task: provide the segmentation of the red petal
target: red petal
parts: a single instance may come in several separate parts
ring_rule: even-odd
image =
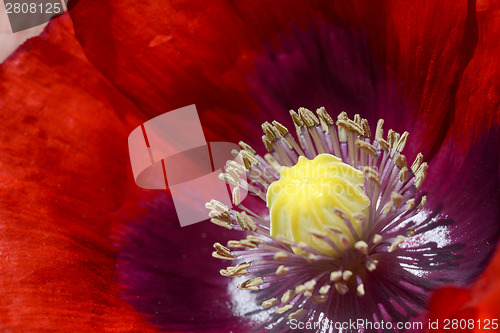
[[[472,288],[472,296],[474,300],[473,304],[475,305],[478,310],[478,317],[484,321],[487,319],[496,319],[500,318],[500,284],[497,277],[500,275],[500,249],[497,249],[497,253],[480,279],[476,282]]]
[[[478,1],[477,6],[478,39],[473,58],[466,68],[456,96],[456,108],[454,116],[456,121],[453,137],[458,144],[459,149],[464,150],[470,147],[471,143],[476,141],[486,132],[500,125],[500,65],[497,58],[500,53],[500,45],[491,41],[497,40],[500,35],[500,2],[494,1]]]
[[[131,1],[109,3],[93,0],[82,0],[72,12],[78,36],[89,59],[122,90],[133,96],[133,101],[150,114],[158,114],[164,110],[195,103],[202,109],[217,109],[227,113],[234,110],[260,110],[247,90],[246,77],[252,73],[252,59],[261,53],[264,45],[290,25],[323,19],[368,35],[382,68],[399,82],[398,95],[414,105],[413,111],[402,114],[396,109],[387,112],[389,126],[397,128],[413,128],[413,141],[423,141],[422,148],[428,158],[438,149],[455,117],[455,96],[465,69],[472,57],[478,38],[474,2],[390,2],[382,3],[341,1],[306,5],[301,1],[281,3],[239,2],[233,5],[222,1],[215,4],[184,2],[139,3]],[[307,85],[318,85],[324,82],[307,82]],[[263,119],[261,110],[255,117]],[[237,120],[228,113],[230,120]]]
[[[90,0],[79,2],[71,12],[77,34],[89,59],[123,91],[127,92],[146,113],[154,115],[189,104],[196,104],[200,110],[210,110],[225,111],[230,120],[233,111],[248,110],[255,106],[245,84],[245,71],[251,67],[251,56],[260,48],[262,39],[278,30],[292,17],[306,14],[312,10],[304,5],[279,5],[268,7],[268,3],[253,3],[241,4],[241,8],[229,2],[210,3],[201,1],[179,2],[138,2],[128,1],[108,3]],[[247,18],[257,20],[248,23]],[[235,72],[235,64],[239,70]]]
[[[434,320],[439,319],[439,321],[443,321],[445,318],[449,318],[455,313],[462,308],[465,303],[470,300],[470,295],[468,291],[461,288],[448,287],[440,290],[436,292],[431,300],[429,307],[430,311],[430,319],[434,321]]]
[[[438,321],[441,329],[443,328],[447,318],[449,320],[457,319],[474,320],[474,326],[468,332],[498,331],[498,326],[493,325],[492,320],[498,321],[500,317],[500,285],[498,282],[498,277],[500,273],[500,248],[487,269],[476,283],[469,288],[445,288],[438,291],[433,295],[430,304],[430,320],[433,322]],[[448,330],[446,331],[466,332],[466,330],[458,330]]]
[[[1,286],[2,291],[0,321],[4,329],[28,331],[58,330],[72,332],[95,331],[105,327],[113,331],[148,331],[152,329],[131,307],[118,297],[119,288],[115,281],[114,265],[116,253],[107,234],[113,228],[111,212],[121,208],[126,198],[136,193],[130,169],[127,150],[126,139],[130,131],[139,123],[138,110],[115,89],[88,63],[72,33],[72,24],[68,16],[63,16],[51,23],[42,37],[29,40],[0,68],[1,150],[0,187],[1,269],[2,273]]]

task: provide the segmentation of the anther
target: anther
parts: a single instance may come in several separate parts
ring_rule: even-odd
[[[383,139],[383,127],[384,121],[383,119],[379,119],[377,123],[375,136],[375,140],[380,141],[380,139]]]
[[[272,298],[267,300],[263,302],[262,301],[262,306],[266,308],[272,307],[273,306],[279,303],[279,300],[276,298]]]
[[[230,230],[234,228],[233,227],[229,222],[223,220],[218,217],[212,217],[211,220],[211,222],[219,226],[226,228]]]
[[[244,212],[241,212],[241,215],[244,221],[247,226],[251,231],[255,231],[257,227],[253,220],[249,215]]]
[[[387,141],[392,151],[395,149],[393,149],[396,138],[396,132],[394,130],[390,129],[389,130],[387,136]],[[393,154],[393,153],[394,152],[391,152],[391,158]]]
[[[408,228],[406,231],[406,237],[411,237],[415,235],[416,233],[415,228]]]
[[[365,267],[371,272],[375,270],[377,266],[378,262],[379,261],[370,258],[365,264]]]
[[[319,107],[316,112],[319,117],[327,126],[335,124],[334,123],[334,122],[330,115],[329,115],[324,107]]]
[[[295,295],[295,294],[294,290],[288,290],[282,295],[281,299],[281,303],[283,304],[287,304]]]
[[[331,287],[331,285],[327,284],[326,284],[320,288],[319,293],[322,295],[326,295],[329,291]]]
[[[246,170],[245,170],[244,166],[237,162],[233,160],[226,162],[226,165],[231,167],[236,170],[239,174],[245,174]]]
[[[285,245],[290,247],[294,246],[295,243],[289,239],[283,236],[279,235],[276,238],[276,239],[280,244]]]
[[[283,125],[277,121],[275,119],[272,123],[275,127],[280,133],[283,137],[284,136],[288,133],[289,133],[288,129]]]
[[[336,282],[335,285],[336,290],[340,293],[338,294],[344,295],[349,291],[348,287],[343,283],[339,282]]]
[[[353,121],[358,125],[362,124],[361,123],[361,118],[359,114],[355,114],[354,117]]]
[[[306,313],[307,313],[307,310],[305,309],[299,309],[288,316],[288,319],[296,319],[300,317]]]
[[[363,284],[359,284],[357,288],[357,295],[360,296],[360,297],[365,295],[364,285]]]
[[[280,265],[277,269],[275,273],[277,275],[283,275],[287,273],[290,270],[283,265]]]
[[[390,215],[389,214],[393,212],[394,208],[394,204],[392,202],[388,202],[384,207],[382,211],[382,214],[386,216]]]
[[[294,110],[290,110],[290,114],[294,123],[297,127],[300,127],[304,125],[304,124],[301,118]]]
[[[407,164],[406,157],[404,155],[400,154],[398,154],[394,159],[395,164],[397,165],[399,169],[402,169],[407,166]]]
[[[407,167],[403,167],[400,171],[399,176],[400,181],[405,182],[408,178],[408,169]]]
[[[415,173],[417,180],[415,183],[415,185],[417,188],[418,189],[421,185],[425,179],[427,174],[428,164],[425,162],[421,164]]]
[[[388,251],[388,252],[392,252],[396,250],[400,244],[401,244],[405,241],[405,237],[400,235],[396,237],[396,241],[392,242],[390,247]]]
[[[274,151],[274,147],[272,145],[270,141],[266,135],[263,135],[262,138],[263,144],[264,142],[265,147],[268,152],[272,152]]]
[[[305,108],[300,108],[298,109],[299,115],[300,115],[302,120],[308,128],[309,127],[313,127],[319,125],[319,121],[317,117],[309,110]]]
[[[248,159],[252,166],[258,164],[258,160],[253,154],[246,150],[241,150],[243,151],[240,151],[242,158],[245,159],[245,158]]]
[[[370,144],[366,142],[361,140],[357,140],[356,143],[356,145],[366,152],[373,156],[375,156],[377,155],[377,151],[375,147]]]
[[[257,246],[256,244],[248,240],[240,240],[240,244],[245,247],[250,248],[256,248]]]
[[[424,195],[425,196],[422,196],[420,204],[418,206],[418,211],[420,212],[424,207],[426,203],[427,199],[428,198]]]
[[[232,201],[235,206],[238,206],[241,202],[241,197],[240,188],[235,186],[232,192]]]
[[[380,180],[380,176],[378,172],[374,169],[370,167],[362,167],[361,169],[363,172],[365,176],[365,178],[379,186],[381,185]]]
[[[412,172],[415,174],[420,166],[423,160],[423,156],[422,153],[418,153],[417,157],[416,157],[414,162],[413,163],[411,167]]]
[[[233,260],[234,258],[234,256],[232,256],[230,250],[221,244],[217,242],[213,246],[216,250],[216,251],[212,253],[212,256],[219,259],[229,260]]]
[[[235,214],[235,218],[238,224],[242,230],[246,230],[248,227],[246,222],[242,215],[242,213],[236,211]]]
[[[367,120],[366,119],[362,119],[361,122],[361,127],[362,127],[364,132],[364,136],[368,138],[371,137],[371,132],[369,124]]]
[[[246,238],[247,240],[252,242],[256,244],[262,244],[263,242],[264,241],[260,238],[256,236],[250,235],[249,234]]]
[[[283,251],[279,251],[275,253],[273,257],[275,261],[276,260],[287,260],[289,258],[289,254],[288,256],[287,252]]]
[[[362,241],[359,241],[354,244],[354,247],[363,254],[368,254],[368,244],[366,242]]]
[[[229,167],[227,167],[226,170],[227,174],[229,174],[237,184],[239,183],[241,179],[239,175],[233,168]]]
[[[278,314],[282,314],[287,311],[291,309],[292,307],[293,309],[293,306],[289,304],[287,305],[286,305],[277,309],[276,312]]]
[[[232,249],[238,248],[242,248],[244,247],[239,241],[231,240],[229,242],[228,240],[227,246],[230,248],[234,248]]]
[[[342,272],[338,271],[335,271],[330,273],[330,281],[333,282],[340,280],[340,279],[342,276]]]
[[[395,150],[399,152],[402,152],[406,144],[409,134],[406,130],[400,137]]]
[[[412,199],[407,200],[406,203],[407,209],[408,211],[412,210],[415,206],[415,199],[412,198]]]
[[[239,145],[241,148],[242,149],[248,151],[253,154],[256,154],[256,151],[249,145],[242,141],[241,142],[240,140]]]
[[[318,296],[314,296],[311,298],[313,303],[316,304],[320,304],[326,302],[328,298],[328,296],[324,295],[316,295]]]
[[[264,122],[261,126],[265,134],[271,142],[276,139],[280,137],[280,134],[278,130],[268,122]]]
[[[392,192],[391,195],[391,200],[395,207],[398,208],[401,206],[403,197],[402,196],[402,195],[396,192]]]
[[[347,281],[353,276],[353,272],[349,270],[346,270],[344,271],[342,276],[345,281]]]
[[[220,270],[220,274],[223,276],[232,277],[240,277],[248,274],[247,268],[250,267],[250,263],[241,263],[234,267],[228,267],[224,270],[225,269]]]
[[[376,141],[378,142],[381,149],[385,151],[387,151],[389,147],[389,146],[388,142],[385,139],[381,138]]]
[[[248,280],[242,283],[237,285],[238,288],[242,290],[259,290],[258,286],[262,284],[263,284],[263,280],[261,277],[257,277]]]

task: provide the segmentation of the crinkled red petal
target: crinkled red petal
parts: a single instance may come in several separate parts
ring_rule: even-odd
[[[1,280],[0,321],[3,329],[9,331],[46,331],[91,332],[105,329],[111,331],[151,331],[153,327],[119,296],[120,288],[116,281],[115,264],[117,253],[109,237],[110,231],[116,227],[113,212],[124,208],[127,201],[139,193],[133,181],[129,165],[126,141],[128,134],[140,122],[138,109],[102,77],[86,59],[72,32],[72,23],[68,16],[62,16],[52,22],[41,37],[29,40],[0,67],[0,107],[1,111],[0,132],[0,257]]]
[[[396,1],[379,2],[361,1],[312,2],[307,4],[300,1],[266,3],[262,2],[239,2],[235,4],[223,1],[215,3],[179,2],[140,3],[128,1],[110,3],[92,0],[81,0],[72,11],[78,37],[90,61],[147,113],[156,115],[164,110],[195,103],[204,109],[217,109],[228,113],[228,119],[233,120],[231,113],[245,110],[261,121],[265,112],[286,113],[286,109],[274,110],[259,110],[246,84],[246,78],[253,73],[253,61],[262,52],[264,45],[272,42],[278,34],[293,25],[303,28],[321,19],[357,33],[367,34],[380,67],[398,80],[398,95],[413,106],[408,112],[400,113],[398,109],[387,110],[385,114],[391,127],[416,128],[412,134],[415,139],[425,143],[424,153],[429,157],[438,150],[450,127],[458,117],[474,112],[457,105],[457,90],[468,83],[462,84],[464,72],[473,58],[478,67],[488,52],[474,52],[483,35],[481,13],[477,14],[474,1],[446,2],[421,2],[403,3]],[[492,118],[491,114],[481,117],[486,125],[491,124]],[[324,82],[306,82],[308,86],[320,85]],[[483,81],[480,76],[468,82]],[[470,123],[463,129],[472,131]]]

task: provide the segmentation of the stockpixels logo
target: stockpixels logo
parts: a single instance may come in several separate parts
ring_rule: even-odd
[[[52,0],[54,1],[46,0],[4,0],[5,10],[7,14],[12,31],[14,33],[38,26],[39,25],[46,23],[55,15],[62,14],[67,8],[67,4],[68,0]]]
[[[205,207],[205,203],[214,199],[232,208],[232,194],[234,189],[233,185],[228,185],[218,177],[224,171],[226,163],[234,158],[230,151],[240,148],[236,144],[227,142],[207,142],[205,138],[200,120],[195,106],[191,105],[165,113],[146,122],[132,131],[128,139],[129,151],[133,174],[137,185],[143,189],[170,190],[181,226],[185,226],[206,220],[208,216],[208,211]],[[240,195],[241,201],[246,196],[247,192],[241,190]],[[242,177],[241,182],[247,181]]]

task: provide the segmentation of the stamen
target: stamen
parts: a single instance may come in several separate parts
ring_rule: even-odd
[[[424,195],[421,199],[421,201],[418,207],[418,211],[421,211],[425,205],[427,200],[427,197],[425,196]]]
[[[283,265],[282,265],[278,267],[276,271],[276,275],[283,275],[285,274],[290,270],[287,268]]]
[[[344,271],[342,276],[345,281],[347,281],[353,276],[353,272],[349,271],[350,270],[346,270]]]
[[[239,277],[243,276],[248,274],[247,268],[251,265],[247,263],[241,263],[234,267],[228,267],[224,270],[225,269],[220,270],[220,274],[224,276]]]
[[[262,138],[262,140],[268,152],[272,153],[274,150],[273,146],[272,146],[271,142],[266,135],[263,135]]]
[[[213,247],[217,250],[216,251],[212,253],[213,257],[226,260],[231,260],[235,259],[233,255],[232,257],[230,250],[219,243],[215,243]]]
[[[340,280],[340,279],[342,276],[342,272],[338,271],[334,271],[336,272],[331,272],[330,277],[330,281],[334,282]]]
[[[411,167],[412,172],[415,174],[420,166],[423,160],[423,155],[420,153],[419,152],[416,158]]]
[[[238,206],[241,202],[241,196],[240,189],[239,187],[235,187],[233,190],[232,195],[232,201],[235,206]]]
[[[239,145],[243,150],[249,151],[251,154],[255,155],[256,153],[256,151],[249,145],[242,141],[241,142],[240,140]]]
[[[276,298],[272,298],[268,300],[267,300],[262,303],[262,306],[266,308],[271,307],[279,303],[279,300]]]
[[[283,251],[279,251],[274,254],[274,260],[285,260],[289,258],[289,256],[287,252]]]
[[[359,241],[355,243],[354,247],[363,254],[368,254],[368,244],[366,242],[362,241]]]
[[[320,304],[326,302],[328,300],[328,296],[324,295],[321,295],[317,296],[313,296],[312,298],[312,302],[315,304]]]
[[[277,314],[284,314],[282,313],[286,312],[292,308],[293,308],[293,305],[286,305],[282,307],[277,310],[276,311]]]
[[[230,230],[234,228],[232,227],[234,226],[230,225],[230,222],[225,221],[217,217],[212,217],[211,220],[211,222],[217,225],[225,228]]]
[[[323,286],[322,286],[319,291],[319,292],[321,295],[325,295],[328,294],[329,291],[331,287],[332,286],[328,284]]]
[[[281,303],[283,304],[287,304],[295,295],[295,294],[294,290],[287,290],[283,295],[281,299]]]
[[[396,250],[398,246],[404,242],[405,241],[405,237],[403,236],[397,236],[396,241],[392,242],[390,247],[388,251],[388,252],[392,252]]]
[[[364,286],[365,285],[361,284],[359,286],[358,284],[357,291],[357,295],[360,296],[364,296],[365,294]]]
[[[336,282],[335,285],[336,290],[340,293],[338,294],[345,295],[348,291],[349,293],[349,288],[344,284],[346,283],[340,282]]]
[[[300,309],[296,311],[288,316],[288,319],[296,319],[300,317],[304,314],[308,312],[306,309]]]
[[[242,290],[259,290],[258,286],[263,284],[263,279],[260,277],[255,277],[257,278],[253,278],[246,281],[241,284],[238,284],[237,287]]]

